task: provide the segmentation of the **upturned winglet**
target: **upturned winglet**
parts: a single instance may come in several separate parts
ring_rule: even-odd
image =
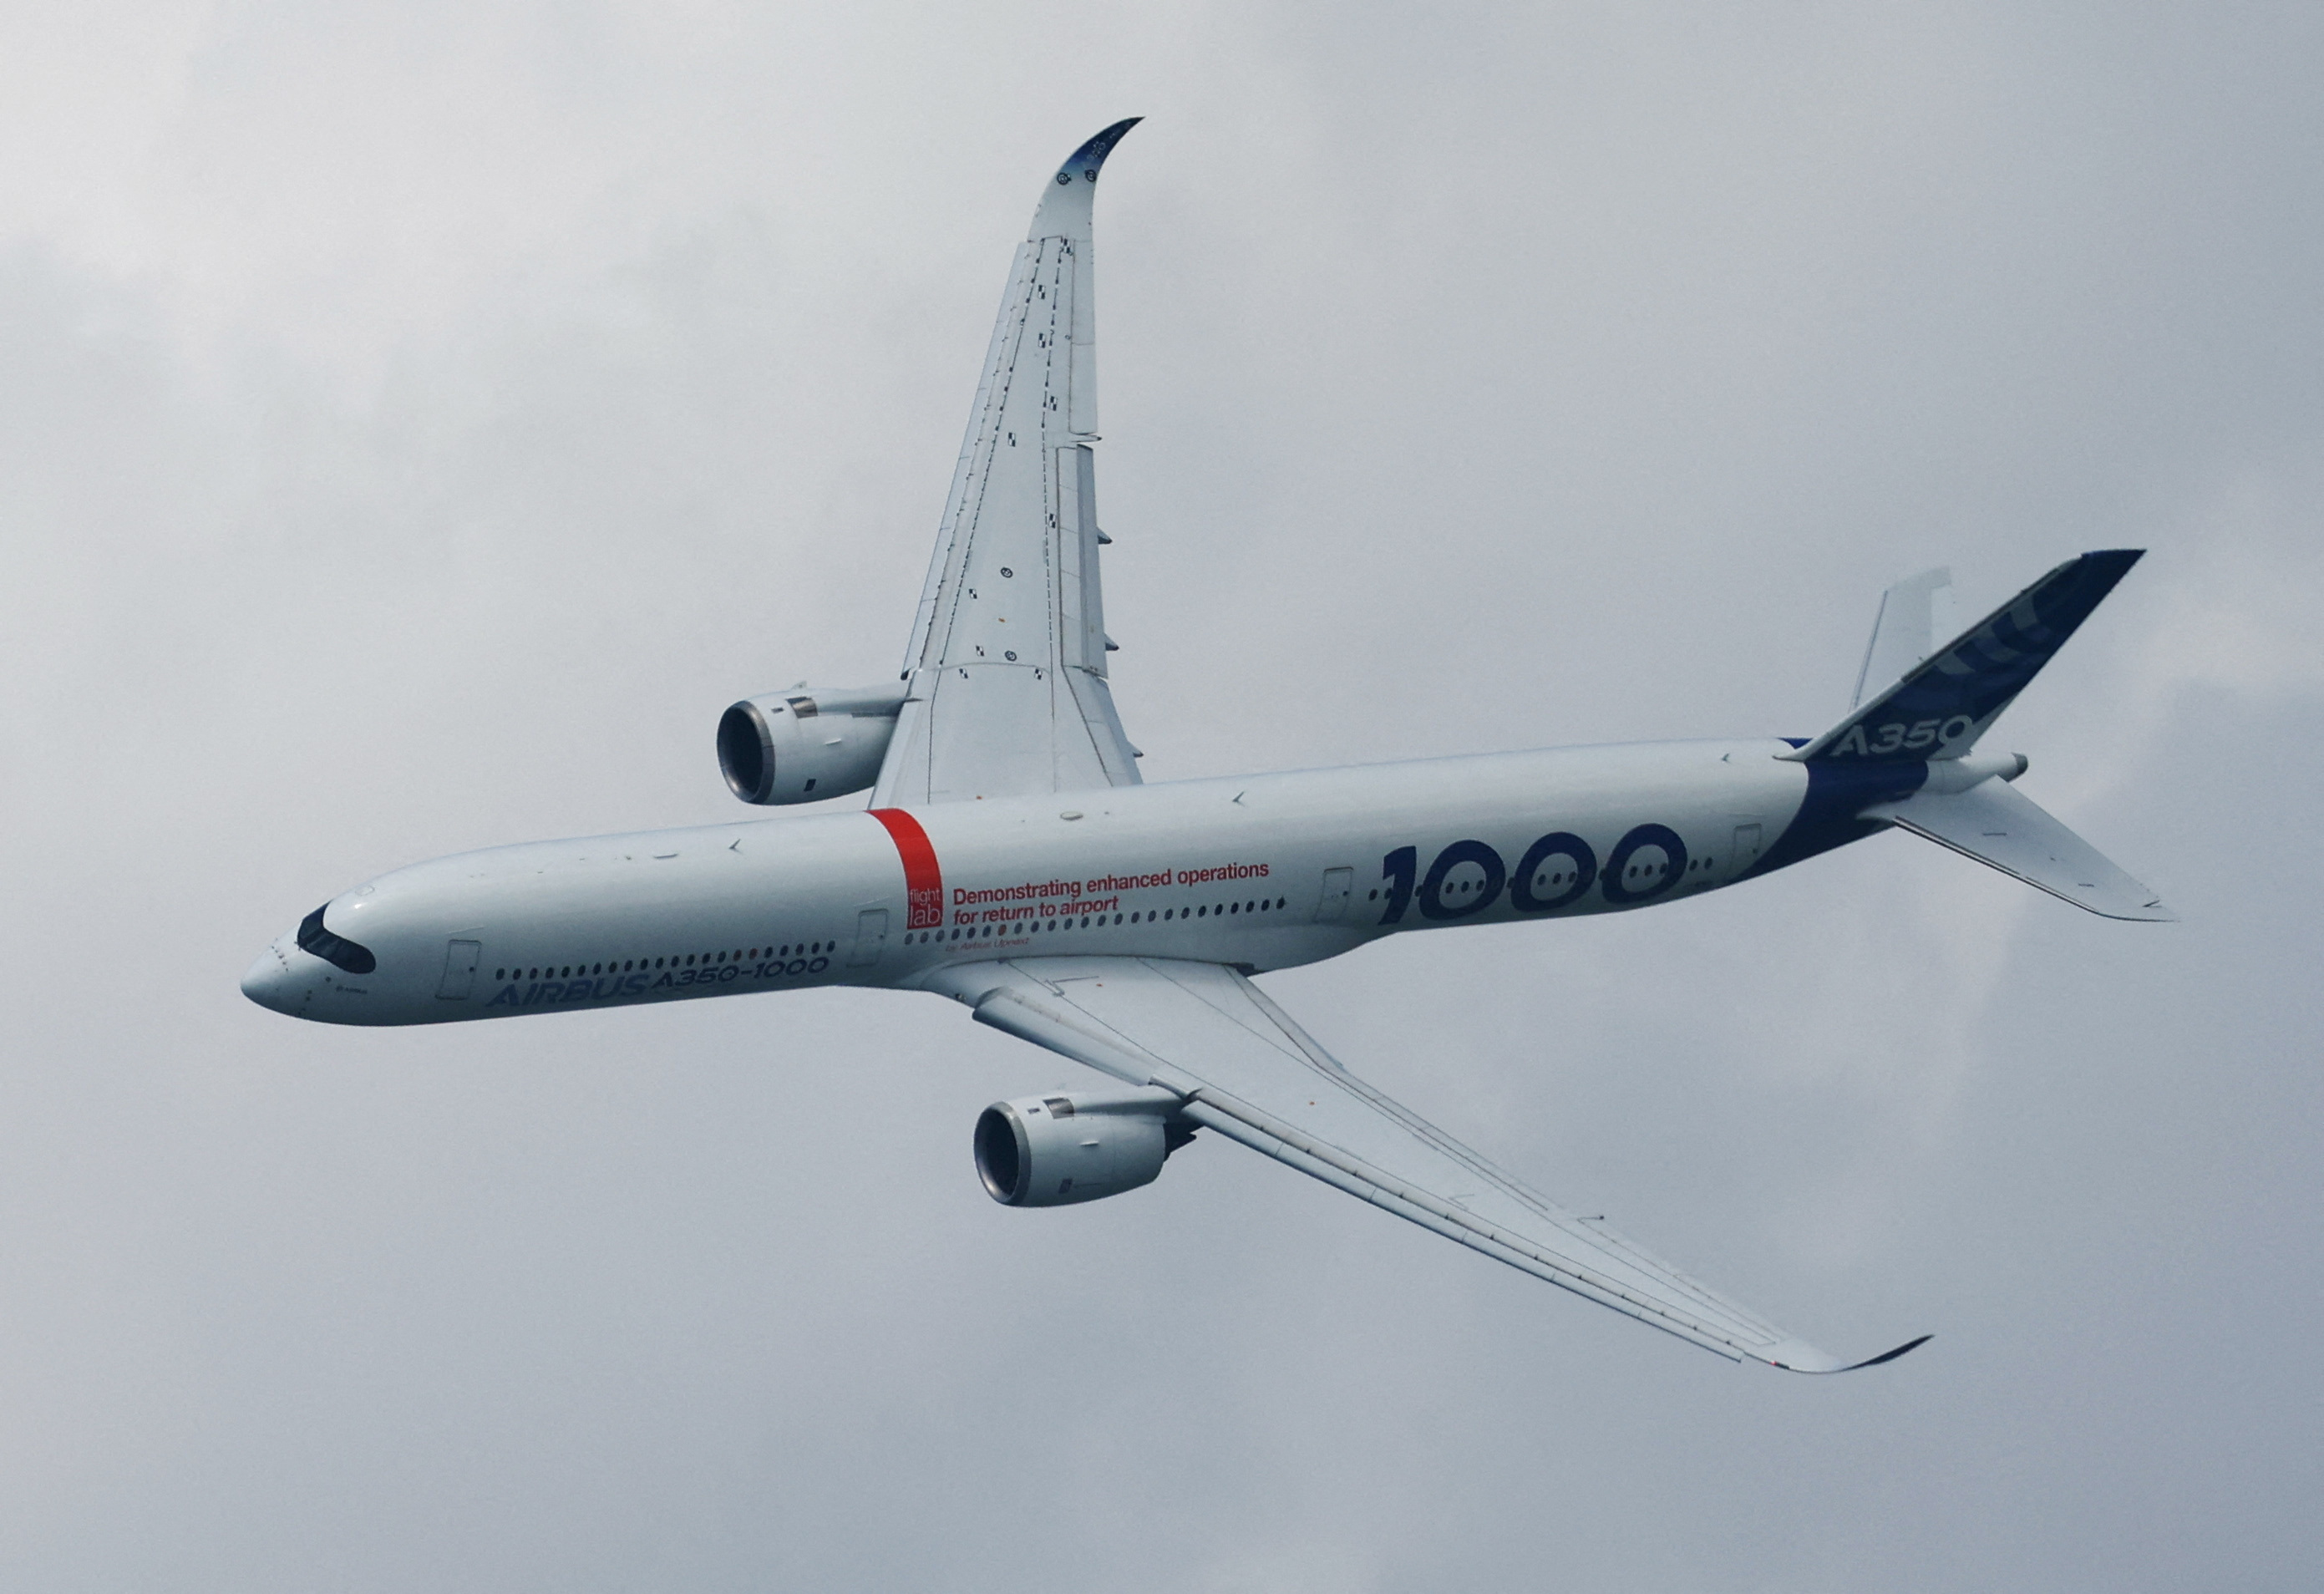
[[[1872,1358],[1848,1364],[1817,1365],[1801,1358],[1788,1361],[1777,1359],[1787,1348],[1779,1348],[1778,1353],[1766,1357],[1769,1365],[1782,1370],[1806,1374],[1821,1375],[1849,1372],[1885,1364],[1899,1359],[1929,1341],[1934,1335],[1923,1334]]]
[[[1127,133],[1144,118],[1132,116],[1112,124],[1086,141],[1061,167],[1057,175],[1061,184],[1076,180],[1094,182],[1102,165],[1113,148]]]
[[[1089,236],[1093,188],[1103,164],[1114,147],[1142,118],[1130,117],[1112,124],[1086,141],[1056,171],[1037,210],[1029,237],[1035,239],[1061,235],[1083,240]]]

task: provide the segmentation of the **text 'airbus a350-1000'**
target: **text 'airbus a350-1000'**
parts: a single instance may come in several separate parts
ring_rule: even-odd
[[[1048,181],[1011,271],[899,681],[881,687],[773,691],[726,709],[715,739],[725,779],[745,803],[794,805],[871,789],[866,810],[497,848],[403,868],[328,900],[264,952],[242,985],[253,1000],[286,1015],[344,1025],[428,1025],[836,984],[939,992],[970,1007],[975,1019],[1110,1075],[1102,1087],[997,1102],[973,1126],[973,1163],[992,1198],[1016,1207],[1078,1203],[1146,1185],[1197,1129],[1209,1129],[1491,1258],[1730,1359],[1823,1373],[1893,1359],[1921,1340],[1866,1359],[1830,1356],[1536,1193],[1348,1072],[1253,982],[1254,974],[1333,957],[1388,934],[1645,908],[1737,884],[1897,825],[2097,913],[2135,921],[2172,917],[2147,890],[2013,788],[2025,760],[1977,750],[1992,723],[2139,558],[2136,550],[2093,551],[2062,564],[1956,637],[1933,628],[1942,571],[1906,580],[1885,595],[1849,714],[1812,742],[1763,737],[1538,751],[1146,786],[1109,692],[1094,484],[1093,188],[1128,120],[1090,139]]]

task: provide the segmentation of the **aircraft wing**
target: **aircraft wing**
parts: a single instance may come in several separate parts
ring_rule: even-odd
[[[1099,169],[1136,118],[1108,127],[1076,152],[1050,180],[1009,279],[905,661],[909,688],[870,806],[888,807],[1139,783],[1135,759],[1110,698],[1099,572],[1093,446],[1097,440],[1091,212]]]
[[[976,1019],[1138,1085],[1157,1085],[1181,1097],[1180,1116],[1477,1251],[1721,1355],[1800,1372],[1833,1373],[1887,1361],[1921,1344],[1927,1336],[1867,1359],[1837,1359],[1785,1333],[1631,1244],[1601,1223],[1560,1208],[1346,1071],[1241,973],[1222,965],[1185,961],[1094,956],[1019,959],[955,966],[938,972],[930,985],[973,1007]]]

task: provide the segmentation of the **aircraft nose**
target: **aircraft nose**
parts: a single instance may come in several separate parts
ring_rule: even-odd
[[[281,939],[261,954],[241,980],[240,990],[252,1001],[271,1010],[293,1015],[300,1010],[303,992],[298,989]]]

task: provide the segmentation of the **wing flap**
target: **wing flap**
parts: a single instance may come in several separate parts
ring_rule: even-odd
[[[1842,1361],[1786,1334],[1603,1226],[1556,1205],[1349,1073],[1240,973],[1219,965],[1168,960],[1089,957],[1020,959],[942,970],[930,985],[973,1006],[978,1020],[1137,1085],[1158,1085],[1180,1096],[1185,1119],[1503,1263],[1732,1359],[1755,1359],[1790,1370],[1827,1373],[1869,1363]]]

